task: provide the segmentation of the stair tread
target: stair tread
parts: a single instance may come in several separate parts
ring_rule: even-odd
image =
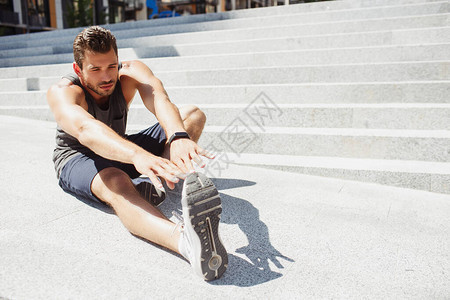
[[[422,130],[400,129],[371,129],[349,128],[312,128],[290,127],[270,127],[266,126],[262,128],[255,126],[246,126],[255,133],[274,134],[301,135],[322,135],[345,136],[357,136],[388,137],[422,138],[443,138],[447,139],[450,138],[450,130]],[[206,126],[203,132],[218,133],[223,132],[228,126]],[[133,124],[132,127],[139,126]]]
[[[326,168],[333,169],[360,170],[375,171],[394,172],[439,174],[450,175],[450,162],[436,162],[408,160],[396,160],[380,159],[332,157],[322,156],[306,156],[284,155],[269,154],[247,153],[243,153],[238,156],[233,153],[226,153],[229,158],[235,163],[244,164],[283,166],[300,167]]]

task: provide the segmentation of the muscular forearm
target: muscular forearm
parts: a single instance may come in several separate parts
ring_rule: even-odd
[[[155,113],[168,138],[175,132],[186,131],[183,124],[183,120],[182,120],[178,109],[175,104],[171,103],[167,96],[163,94],[155,95],[155,99],[154,103],[155,107]]]
[[[178,182],[177,176],[181,178],[183,176],[181,171],[176,165],[165,159],[156,156],[146,151],[135,144],[123,138],[106,125],[94,119],[84,123],[79,135],[79,141],[99,155],[107,159],[119,161],[125,163],[133,164],[137,171],[141,174],[148,176],[152,182],[157,188],[162,189],[163,187],[161,182],[157,177],[164,179],[170,188],[173,189],[174,184]]]
[[[148,110],[152,112],[157,118],[162,127],[165,131],[166,134],[169,138],[174,132],[185,131],[183,123],[177,107],[170,101],[167,93],[162,83],[151,71],[146,65],[138,61],[132,61],[123,63],[126,67],[120,73],[127,76],[135,80],[135,88],[137,88],[144,103]]]
[[[79,142],[90,149],[97,154],[105,158],[126,163],[132,164],[134,159],[137,154],[141,154],[146,151],[135,144],[123,138],[109,127],[97,120],[92,119],[84,121],[80,128],[78,138]]]

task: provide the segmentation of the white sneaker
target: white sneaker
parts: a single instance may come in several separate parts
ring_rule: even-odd
[[[188,175],[184,182],[183,188],[182,199],[183,220],[184,225],[181,231],[179,246],[180,253],[188,260],[193,268],[195,273],[202,277],[207,281],[216,279],[222,276],[228,265],[228,256],[225,248],[222,243],[218,233],[218,228],[220,220],[220,215],[222,211],[221,200],[217,190],[211,180],[201,173],[193,173]]]

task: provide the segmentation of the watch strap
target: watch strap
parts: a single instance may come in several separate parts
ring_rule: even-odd
[[[176,132],[169,138],[168,143],[169,145],[175,140],[177,139],[184,138],[190,139],[190,137],[188,133],[186,132]]]

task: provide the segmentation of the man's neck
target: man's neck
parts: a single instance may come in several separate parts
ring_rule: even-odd
[[[102,109],[107,109],[109,106],[109,102],[110,96],[101,96],[96,93],[89,88],[85,85],[83,83],[83,85],[85,89],[90,95],[94,100],[97,105],[98,106]]]
[[[94,98],[97,105],[99,107],[103,110],[107,110],[109,107],[109,96],[107,97],[103,99],[103,98],[100,100]]]

